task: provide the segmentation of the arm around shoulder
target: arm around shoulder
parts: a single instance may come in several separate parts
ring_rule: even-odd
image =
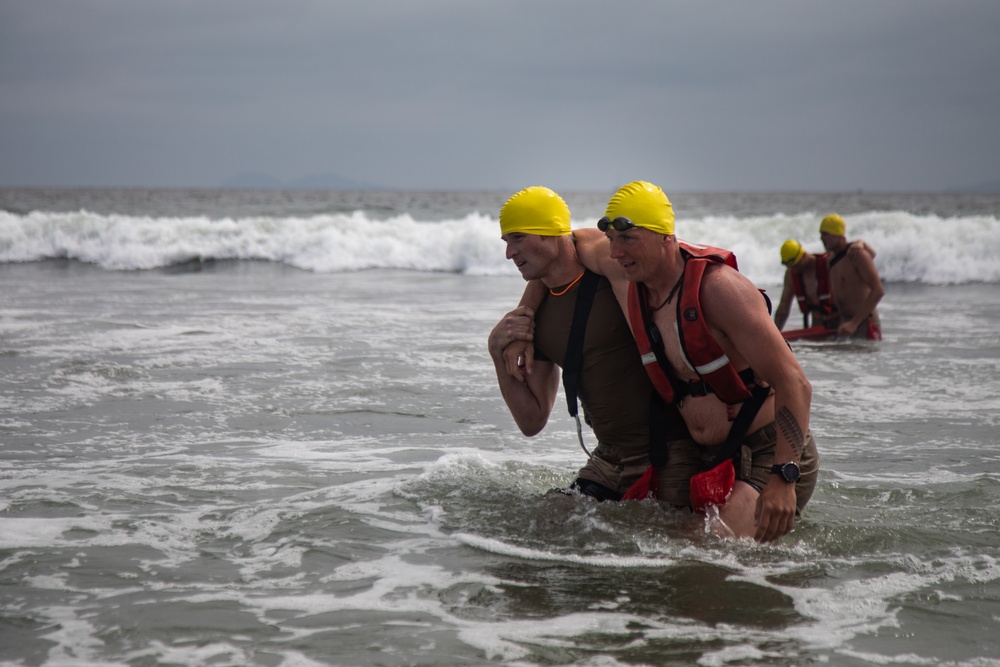
[[[616,261],[611,258],[607,238],[604,234],[595,228],[574,229],[573,237],[580,262],[588,269],[600,275],[610,278],[616,278],[621,268]]]

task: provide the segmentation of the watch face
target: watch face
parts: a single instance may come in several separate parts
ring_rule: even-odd
[[[792,461],[784,464],[775,464],[772,468],[772,473],[780,474],[785,481],[789,483],[796,482],[800,476],[800,471],[798,465]]]

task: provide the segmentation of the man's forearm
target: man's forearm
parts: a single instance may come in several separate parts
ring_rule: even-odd
[[[792,384],[784,384],[775,387],[775,425],[777,436],[775,452],[775,463],[783,463],[789,461],[799,461],[804,448],[808,429],[811,400],[811,385],[804,375],[795,379]]]
[[[533,436],[540,432],[546,424],[554,403],[556,386],[552,386],[551,398],[537,396],[528,382],[517,380],[508,373],[503,359],[494,357],[495,370],[501,394],[516,424],[523,434],[529,437]],[[545,388],[551,385],[551,378],[535,380],[535,386]]]
[[[526,285],[520,301],[517,306],[527,306],[536,312],[544,299],[545,294],[547,289],[541,280],[529,280]]]

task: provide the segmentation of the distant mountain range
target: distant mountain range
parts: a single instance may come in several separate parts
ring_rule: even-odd
[[[338,175],[329,173],[308,175],[292,181],[284,182],[268,173],[257,171],[247,171],[236,175],[222,183],[220,187],[235,189],[297,189],[336,190],[358,190],[383,189],[377,185],[352,181]]]

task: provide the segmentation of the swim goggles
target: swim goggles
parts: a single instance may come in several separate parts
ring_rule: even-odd
[[[613,221],[606,216],[600,219],[597,223],[598,229],[602,232],[606,232],[609,226],[620,232],[624,232],[637,227],[630,219],[623,217],[616,217]]]

